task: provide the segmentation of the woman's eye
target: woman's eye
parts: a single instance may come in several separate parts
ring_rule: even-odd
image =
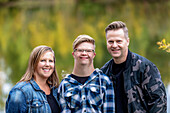
[[[53,60],[49,60],[49,62],[53,62]]]
[[[46,60],[41,60],[41,62],[44,62]]]

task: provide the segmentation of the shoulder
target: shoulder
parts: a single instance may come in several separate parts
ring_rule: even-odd
[[[17,95],[15,96],[19,95],[23,95],[27,98],[29,98],[31,96],[33,91],[34,91],[34,89],[30,82],[20,82],[18,83],[11,89],[10,94]]]
[[[132,56],[132,59],[135,61],[139,61],[139,60],[143,63],[149,64],[147,63],[153,63],[151,61],[144,57],[136,53],[131,52]]]
[[[132,52],[132,63],[134,67],[132,68],[137,70],[139,67],[141,71],[143,68],[143,72],[144,70],[149,71],[154,71],[158,73],[159,74],[160,74],[158,69],[155,64],[146,58],[138,54]]]
[[[109,67],[113,62],[113,59],[110,59],[109,61],[104,64],[101,68],[102,71]]]
[[[59,93],[63,88],[66,89],[64,88],[68,89],[66,88],[71,87],[71,83],[73,83],[75,81],[71,79],[73,78],[69,75],[71,74],[69,74],[65,76],[60,83],[59,87],[58,88]]]
[[[144,57],[136,53],[131,52],[132,56],[132,64],[135,65],[139,65],[143,67],[150,66],[154,66],[155,68],[155,64],[151,62],[151,61]]]
[[[26,99],[26,92],[28,91],[24,90],[26,86],[27,88],[29,83],[25,82],[20,82],[18,83],[13,87],[9,93],[8,98],[8,100],[9,98],[11,102],[14,102],[19,103]]]
[[[32,88],[31,84],[28,82],[20,82],[18,83],[13,87],[11,91],[18,90],[24,91],[28,89],[29,87],[29,89]]]
[[[108,76],[106,74],[105,75],[101,69],[96,68],[96,71],[99,75],[99,77],[102,81],[107,83],[110,84],[112,83]]]
[[[101,67],[101,69],[105,75],[106,73],[107,77],[108,75],[109,77],[112,72],[112,69],[113,59],[110,60],[106,63],[102,66],[104,67]]]
[[[72,80],[71,74],[67,74],[62,80],[60,84],[60,85],[63,84],[69,83],[70,80]]]

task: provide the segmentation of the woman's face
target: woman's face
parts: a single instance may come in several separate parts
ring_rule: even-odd
[[[54,70],[55,65],[54,62],[54,54],[50,51],[49,51],[45,52],[45,53],[41,55],[40,59],[36,68],[35,71],[34,75],[36,80],[46,79],[46,80],[50,77]]]

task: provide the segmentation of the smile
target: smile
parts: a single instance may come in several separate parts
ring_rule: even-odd
[[[50,71],[50,69],[42,69],[46,72]]]
[[[79,58],[83,59],[88,59],[88,57],[84,56]]]

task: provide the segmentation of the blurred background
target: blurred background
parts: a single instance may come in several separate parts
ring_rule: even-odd
[[[0,0],[0,113],[4,113],[6,99],[11,88],[20,80],[21,76],[25,73],[29,56],[33,48],[39,45],[46,45],[52,47],[55,52],[56,58],[56,67],[61,81],[62,75],[67,73],[71,73],[73,68],[72,43],[77,36],[81,34],[88,34],[96,40],[96,52],[97,54],[94,60],[94,66],[99,68],[104,65],[105,62],[111,59],[111,57],[107,51],[104,28],[113,21],[120,20],[126,23],[129,30],[130,44],[129,48],[133,52],[135,52],[145,57],[154,63],[160,71],[164,83],[166,87],[168,99],[168,110],[170,113],[170,107],[169,103],[170,99],[170,53],[159,49],[158,48],[157,42],[165,38],[167,42],[170,42],[170,0],[47,0]]]

